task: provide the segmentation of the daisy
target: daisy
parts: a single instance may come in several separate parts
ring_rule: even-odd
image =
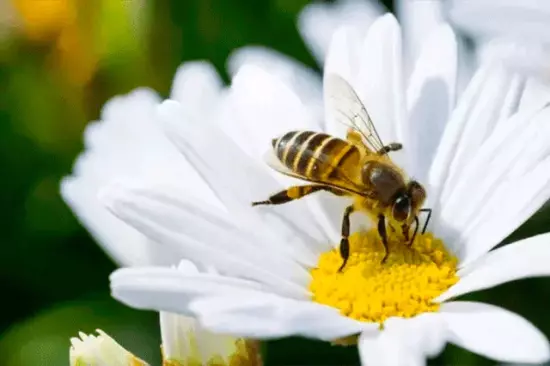
[[[227,366],[258,366],[262,364],[257,343],[229,336],[213,334],[202,328],[194,319],[179,315],[161,312],[160,317],[163,365],[170,366],[212,365]],[[70,366],[95,365],[124,366],[147,366],[148,364],[124,348],[106,333],[98,329],[98,335],[86,335],[80,331],[79,336],[71,339],[70,356]]]
[[[345,199],[321,193],[287,205],[252,208],[250,204],[296,182],[269,169],[260,159],[273,138],[291,130],[317,130],[344,137],[345,128],[333,121],[334,105],[326,103],[326,122],[315,117],[293,91],[268,72],[256,66],[241,67],[217,114],[210,119],[198,118],[187,104],[166,100],[157,110],[169,138],[201,177],[214,195],[200,196],[185,179],[169,185],[123,180],[102,191],[101,198],[113,213],[153,241],[178,248],[198,267],[174,269],[157,267],[120,269],[111,276],[112,295],[129,306],[194,315],[210,331],[260,339],[298,335],[339,343],[357,342],[363,363],[378,365],[425,364],[425,358],[437,355],[448,341],[484,356],[507,362],[542,362],[550,359],[550,347],[544,335],[525,319],[497,306],[475,302],[453,301],[458,296],[517,279],[550,274],[548,235],[541,235],[495,249],[497,245],[542,206],[550,195],[549,108],[523,106],[523,79],[489,60],[481,66],[455,107],[456,45],[452,29],[442,24],[425,42],[405,92],[402,67],[400,27],[393,16],[387,15],[377,20],[362,39],[346,29],[336,32],[325,64],[325,75],[337,74],[351,83],[370,112],[384,142],[403,142],[405,155],[391,155],[413,177],[425,185],[433,214],[426,234],[419,235],[411,248],[391,240],[388,261],[380,264],[385,252],[373,228],[356,227],[351,238],[351,257],[342,273],[337,272],[341,264],[338,248]],[[351,221],[369,223],[358,215]]]
[[[126,266],[161,264],[175,264],[186,255],[178,249],[155,243],[107,211],[97,198],[99,188],[117,177],[159,184],[186,181],[192,189],[204,189],[206,185],[163,134],[153,117],[161,99],[154,91],[142,87],[126,95],[113,98],[103,107],[99,120],[91,123],[86,129],[84,135],[85,151],[77,158],[72,174],[61,182],[61,195],[80,221],[112,259],[119,265]],[[299,28],[307,45],[322,66],[326,57],[329,41],[337,28],[342,25],[361,39],[377,16],[386,11],[377,1],[341,0],[331,4],[314,3],[305,7],[298,19]],[[307,108],[307,114],[312,118],[323,120],[322,81],[318,73],[291,59],[268,49],[255,47],[244,47],[233,54],[228,61],[228,70],[233,76],[242,65],[256,65],[268,69],[288,84]],[[209,113],[218,109],[224,94],[221,78],[210,64],[202,62],[191,62],[183,64],[176,73],[170,98],[186,104],[194,115],[208,118]],[[407,26],[406,30],[408,50],[418,50],[418,40],[424,38],[427,32],[441,22],[439,1],[427,2],[403,3],[402,16]],[[207,195],[204,190],[196,194]]]

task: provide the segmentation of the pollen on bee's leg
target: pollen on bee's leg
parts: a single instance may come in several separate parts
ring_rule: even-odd
[[[414,242],[409,245],[396,235],[388,235],[388,254],[385,261],[386,252],[376,229],[354,233],[349,238],[350,252],[346,267],[340,272],[338,271],[342,263],[339,251],[335,249],[322,254],[315,269],[311,269],[311,280],[309,287],[314,301],[337,308],[345,315],[361,321],[377,322],[381,324],[388,318],[393,316],[404,317],[412,317],[425,312],[437,311],[439,307],[433,300],[458,281],[457,272],[457,259],[447,251],[442,241],[429,233],[416,235]],[[334,344],[341,344],[340,340]]]

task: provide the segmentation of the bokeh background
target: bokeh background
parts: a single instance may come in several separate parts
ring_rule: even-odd
[[[167,96],[176,67],[185,60],[210,59],[227,82],[226,58],[234,48],[251,44],[264,45],[291,56],[314,69],[319,70],[296,30],[296,17],[307,0],[0,0],[0,157],[2,174],[0,196],[0,288],[2,308],[0,315],[0,366],[68,365],[69,337],[80,331],[88,333],[100,328],[112,335],[127,348],[153,364],[159,364],[159,332],[157,314],[129,309],[109,298],[108,275],[116,267],[78,223],[59,195],[59,180],[70,172],[73,161],[82,148],[82,132],[88,122],[98,118],[101,106],[114,95],[128,92],[137,86],[148,86]],[[501,305],[525,316],[550,336],[550,319],[546,299],[550,298],[550,279],[531,279],[505,285],[469,297]],[[267,365],[352,365],[358,362],[354,348],[333,347],[323,343],[296,339],[268,342],[265,348],[265,360]],[[432,364],[485,365],[493,362],[450,346]],[[550,230],[550,212],[544,209],[513,235],[514,239]],[[383,1],[391,9],[391,1]]]

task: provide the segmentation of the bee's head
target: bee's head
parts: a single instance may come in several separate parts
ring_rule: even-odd
[[[405,190],[401,191],[395,196],[391,211],[393,219],[399,222],[410,222],[415,216],[418,211],[422,206],[426,197],[426,192],[422,185],[416,181],[412,180],[407,185]]]

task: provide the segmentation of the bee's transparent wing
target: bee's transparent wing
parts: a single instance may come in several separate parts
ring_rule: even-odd
[[[341,77],[335,74],[330,74],[325,77],[325,87],[327,91],[327,98],[326,102],[330,110],[333,111],[333,117],[338,122],[358,132],[362,135],[364,144],[373,152],[383,151],[384,145],[365,107],[352,87]]]

